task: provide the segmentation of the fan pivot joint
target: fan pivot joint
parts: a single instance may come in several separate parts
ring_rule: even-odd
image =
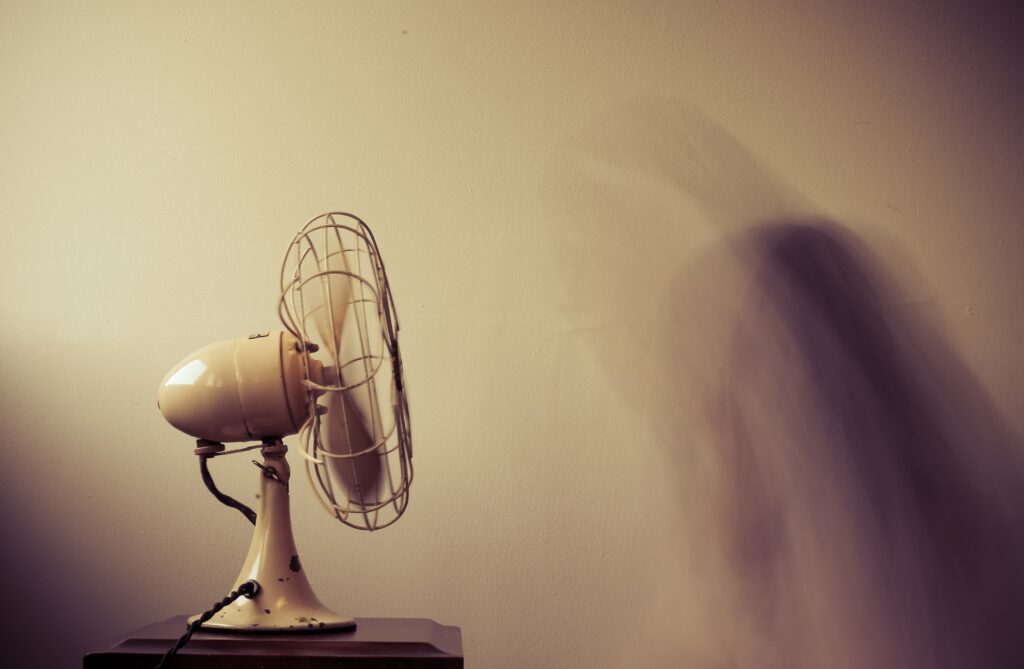
[[[200,456],[205,455],[213,455],[221,453],[225,450],[225,445],[220,442],[208,440],[200,438],[196,440],[197,447],[193,453]]]

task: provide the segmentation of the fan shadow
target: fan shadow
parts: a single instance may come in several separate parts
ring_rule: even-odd
[[[1024,667],[1024,648],[1017,641],[1017,609],[1024,596],[1024,545],[1020,509],[1024,508],[1019,437],[1005,428],[991,399],[934,326],[918,314],[894,304],[870,254],[846,231],[824,220],[769,221],[740,236],[733,248],[750,273],[750,288],[727,344],[718,381],[708,400],[716,515],[725,560],[736,577],[735,602],[752,638],[777,638],[778,665],[807,666],[848,652],[882,666]],[[832,642],[828,653],[806,640],[810,631]],[[869,653],[855,648],[867,643],[875,647]]]

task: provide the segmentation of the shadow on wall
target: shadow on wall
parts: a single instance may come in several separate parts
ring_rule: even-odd
[[[765,223],[744,234],[736,249],[753,274],[748,301],[730,336],[718,386],[708,403],[716,473],[714,514],[724,560],[736,579],[733,597],[750,638],[775,639],[778,666],[836,666],[858,656],[860,666],[1024,667],[1024,649],[1017,640],[1019,603],[1024,600],[1024,537],[1021,528],[1024,488],[1018,459],[1020,439],[1004,429],[991,400],[937,332],[912,318],[886,314],[883,282],[872,275],[868,253],[846,232],[822,221]]]
[[[990,398],[925,315],[893,302],[894,288],[877,259],[849,230],[811,215],[804,200],[761,166],[729,134],[681,102],[648,100],[596,120],[591,133],[572,142],[547,183],[546,205],[560,223],[553,240],[566,273],[571,324],[593,345],[624,400],[633,404],[676,466],[680,550],[674,573],[664,573],[649,615],[662,637],[644,648],[648,666],[773,668],[1024,667],[1024,646],[1017,642],[1019,602],[1024,601],[1021,440],[1004,426]],[[674,542],[651,536],[652,550],[663,550]],[[663,130],[676,144],[651,139]]]
[[[110,631],[111,625],[125,625],[124,602],[126,597],[145,599],[145,593],[126,593],[110,588],[131,565],[124,556],[110,555],[107,563],[100,566],[89,561],[95,547],[77,546],[66,538],[71,534],[45,523],[39,507],[43,501],[26,496],[19,498],[1,496],[0,501],[0,526],[4,539],[0,554],[0,570],[4,575],[4,603],[0,623],[2,627],[2,667],[81,667],[83,654],[113,640]],[[4,490],[13,488],[0,475]]]

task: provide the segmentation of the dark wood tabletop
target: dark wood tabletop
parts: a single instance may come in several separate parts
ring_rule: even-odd
[[[461,629],[418,618],[356,618],[357,628],[346,631],[287,633],[239,633],[199,630],[173,660],[170,667],[185,669],[277,669],[286,667],[290,669],[368,669],[463,668]],[[186,629],[186,616],[178,616],[140,629],[109,648],[87,654],[84,659],[84,669],[152,669]]]

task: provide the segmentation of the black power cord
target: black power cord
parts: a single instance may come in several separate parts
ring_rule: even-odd
[[[222,503],[241,512],[252,524],[256,524],[257,514],[248,506],[225,494],[218,489],[214,482],[208,466],[208,460],[214,457],[236,453],[261,447],[258,445],[225,452],[225,447],[223,443],[202,439],[197,439],[197,448],[193,451],[199,458],[201,478],[208,489],[215,498]]]
[[[235,451],[225,451],[223,443],[199,439],[195,453],[199,457],[201,477],[205,485],[217,500],[230,507],[238,510],[255,526],[258,515],[248,506],[221,492],[214,482],[207,463],[210,458],[251,449],[246,448]],[[172,648],[164,655],[155,669],[165,669],[179,650],[187,644],[195,632],[218,612],[242,596],[249,598],[256,596],[260,590],[260,585],[256,580],[250,579],[240,585],[238,589],[232,592],[195,620]]]
[[[175,646],[168,650],[154,669],[165,669],[180,649],[186,645],[193,635],[203,624],[207,622],[218,612],[242,596],[249,598],[256,596],[261,588],[257,581],[251,579],[241,584],[239,588],[215,604],[207,611],[189,625],[185,633],[180,637]]]
[[[208,461],[213,455],[203,453],[199,454],[200,470],[203,482],[216,499],[227,506],[237,509],[254,525],[256,524],[257,515],[250,507],[227,495],[220,491],[216,486],[208,467]]]

